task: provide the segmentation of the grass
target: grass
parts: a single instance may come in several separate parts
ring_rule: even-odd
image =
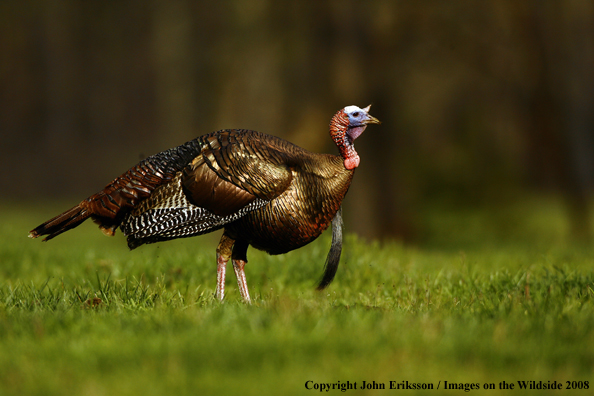
[[[27,231],[55,213],[54,208],[38,209],[12,204],[0,206],[3,221],[0,227],[0,395],[65,395],[306,394],[305,383],[383,382],[389,389],[390,381],[441,384],[494,384],[496,390],[473,390],[469,392],[494,395],[514,392],[499,390],[500,381],[515,383],[520,380],[556,381],[566,387],[568,381],[588,381],[589,390],[565,390],[554,394],[588,394],[594,387],[594,248],[568,242],[561,210],[554,201],[514,208],[499,227],[492,213],[470,211],[455,213],[439,210],[427,213],[425,228],[429,236],[425,244],[415,247],[392,242],[365,242],[351,235],[346,240],[341,266],[333,284],[323,292],[314,291],[330,241],[328,235],[298,251],[275,258],[251,249],[246,273],[254,302],[250,307],[241,303],[232,271],[228,275],[226,303],[221,304],[213,300],[216,271],[213,258],[218,236],[206,236],[147,246],[128,252],[122,235],[107,239],[90,223],[47,243],[26,238]],[[385,390],[348,390],[356,394],[382,394]],[[437,390],[407,393],[440,394]],[[539,389],[534,394],[549,394]]]

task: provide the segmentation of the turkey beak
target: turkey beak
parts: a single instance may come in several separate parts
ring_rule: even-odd
[[[381,121],[380,121],[376,118],[370,115],[367,115],[367,119],[364,121],[366,125],[367,124],[381,124]]]
[[[381,122],[376,118],[368,114],[368,113],[370,109],[371,105],[370,105],[363,109],[365,112],[367,116],[367,119],[365,120],[364,121],[365,124],[381,124]]]

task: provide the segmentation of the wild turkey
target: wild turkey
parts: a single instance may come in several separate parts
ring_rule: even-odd
[[[127,238],[129,248],[133,249],[143,244],[199,235],[223,228],[224,232],[217,248],[217,278],[216,297],[222,301],[224,294],[226,264],[231,257],[243,300],[250,301],[244,270],[248,245],[272,254],[282,254],[306,245],[318,237],[332,222],[333,228],[332,244],[326,263],[324,275],[318,286],[322,290],[333,280],[338,266],[342,245],[342,229],[341,204],[360,160],[353,143],[369,123],[380,123],[368,113],[370,107],[347,106],[335,114],[330,123],[330,134],[339,149],[340,156],[312,153],[280,138],[249,130],[222,130],[199,137],[180,146],[148,157],[114,180],[103,189],[67,211],[42,224],[30,232],[31,239],[47,234],[46,241],[77,226],[90,217],[106,235],[112,236],[119,226]]]

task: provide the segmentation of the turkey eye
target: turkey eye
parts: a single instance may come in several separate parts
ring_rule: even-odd
[[[354,118],[355,116],[355,118],[359,117],[359,112],[356,112],[352,114]]]

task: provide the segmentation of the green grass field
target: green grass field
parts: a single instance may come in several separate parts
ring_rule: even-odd
[[[328,234],[303,249],[276,258],[251,249],[246,272],[254,304],[241,304],[233,271],[228,269],[226,300],[222,305],[212,298],[216,277],[215,252],[218,235],[174,241],[128,251],[122,234],[106,239],[90,221],[46,244],[26,237],[29,230],[67,206],[38,207],[22,205],[0,205],[0,395],[112,395],[317,394],[321,391],[305,387],[325,383],[385,384],[386,390],[347,390],[351,394],[387,394],[391,383],[428,384],[441,390],[404,391],[408,394],[594,394],[594,247],[569,243],[562,209],[555,200],[523,203],[493,212],[478,211],[452,212],[442,209],[424,212],[425,243],[415,247],[392,242],[365,242],[351,235],[346,238],[341,265],[334,283],[324,292],[314,291],[331,240]],[[562,384],[562,391],[520,391],[517,380]],[[457,386],[479,386],[480,390],[443,390],[446,381]],[[514,390],[499,390],[502,380],[515,385]],[[493,383],[495,390],[482,390]]]

